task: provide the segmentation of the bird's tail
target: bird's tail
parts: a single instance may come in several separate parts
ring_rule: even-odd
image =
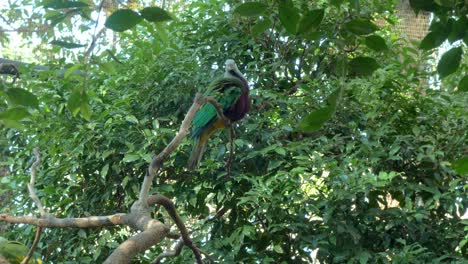
[[[198,137],[194,139],[195,142],[188,162],[187,167],[188,170],[194,170],[198,167],[204,152],[206,148],[206,145],[208,141],[208,137],[206,135],[202,134]]]
[[[219,129],[221,129],[225,127],[224,123],[220,120],[217,120],[212,123],[202,132],[194,138],[195,143],[192,150],[187,166],[188,171],[189,170],[194,170],[198,167],[204,152],[205,151],[208,140],[212,134],[213,134]]]

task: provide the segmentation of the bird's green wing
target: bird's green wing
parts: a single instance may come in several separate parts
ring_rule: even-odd
[[[213,96],[222,106],[223,110],[227,110],[234,104],[241,94],[242,82],[235,78],[224,78],[217,80],[210,85],[209,91],[210,91],[208,95]],[[197,134],[197,130],[204,127],[217,116],[217,112],[215,108],[211,103],[207,103],[198,111],[193,120],[194,134]],[[223,88],[224,92],[220,92]]]

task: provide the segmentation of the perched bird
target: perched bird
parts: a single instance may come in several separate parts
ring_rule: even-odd
[[[210,84],[208,91],[206,94],[213,97],[219,102],[222,107],[224,115],[232,122],[240,120],[250,111],[250,102],[248,82],[239,70],[233,59],[227,59],[225,65],[225,70],[224,77],[217,80]],[[225,122],[218,117],[216,109],[212,104],[206,102],[196,114],[192,122],[193,128],[192,139],[195,141],[187,167],[190,170],[196,169],[201,159],[209,138],[214,132],[225,127]]]

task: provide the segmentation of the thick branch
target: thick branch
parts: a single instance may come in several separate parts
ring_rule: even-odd
[[[122,225],[127,224],[128,220],[127,221],[128,215],[126,214],[118,214],[106,216],[94,216],[82,218],[57,218],[52,216],[48,216],[45,218],[39,218],[28,216],[12,216],[8,214],[0,214],[0,221],[19,224],[20,223],[25,224],[29,224],[41,227],[64,228],[70,227],[83,228],[101,227],[106,226]]]
[[[169,230],[166,226],[162,225],[158,225],[160,226],[153,227],[135,235],[126,241],[119,245],[119,246],[106,260],[103,264],[125,264],[130,263],[132,258],[139,253],[143,252],[164,239]]]

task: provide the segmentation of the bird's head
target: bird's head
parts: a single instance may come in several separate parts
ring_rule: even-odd
[[[225,77],[230,77],[234,78],[245,79],[245,78],[241,72],[239,70],[234,60],[230,59],[227,59],[225,63],[226,69],[225,73]]]

